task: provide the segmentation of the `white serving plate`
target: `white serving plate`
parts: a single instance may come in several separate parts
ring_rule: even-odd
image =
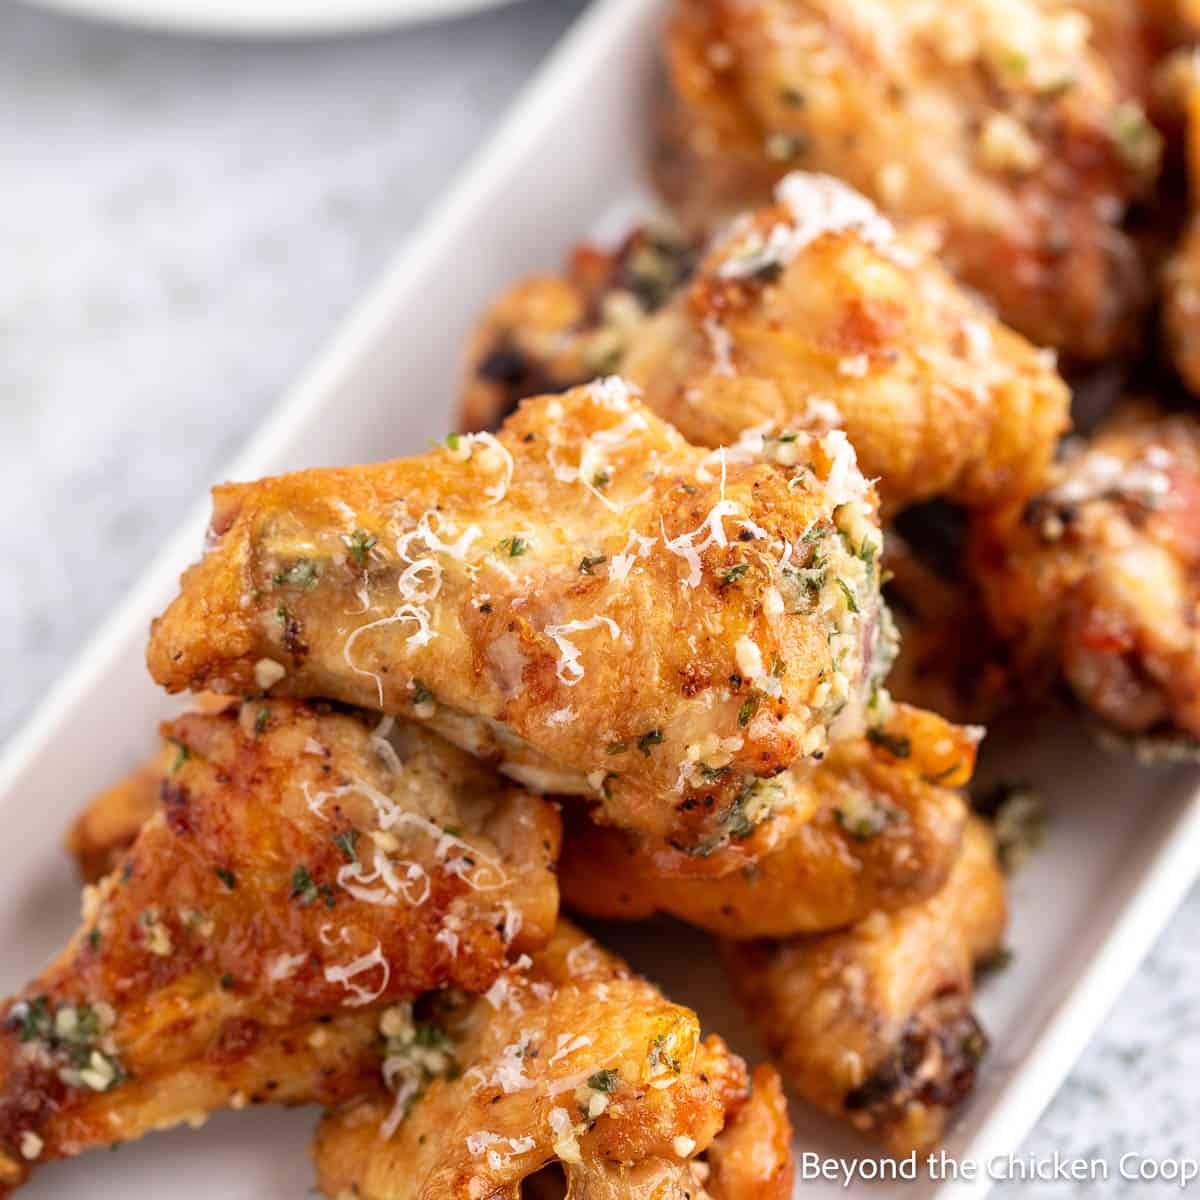
[[[423,448],[452,424],[462,343],[477,312],[502,286],[523,272],[554,265],[583,231],[617,233],[648,202],[642,182],[648,110],[663,3],[652,0],[599,0],[580,21],[443,204],[227,473],[237,480],[297,467],[369,460]],[[1195,772],[1150,773],[1099,753],[1077,732],[1056,728],[1038,739],[1023,737],[1007,758],[1048,792],[1053,812],[1048,843],[1013,883],[1015,965],[985,986],[979,1005],[994,1046],[978,1089],[946,1147],[951,1155],[981,1162],[1016,1151],[1118,992],[1189,886],[1200,858],[1200,803]],[[59,838],[70,816],[96,788],[130,768],[151,747],[154,723],[177,707],[153,687],[142,665],[147,625],[173,593],[178,573],[200,551],[208,501],[198,496],[194,513],[0,760],[0,815],[11,847],[0,882],[0,990],[15,988],[58,946],[75,921],[78,895]],[[43,1169],[24,1195],[62,1200],[159,1199],[166,1181],[172,1200],[291,1200],[311,1193],[312,1174],[303,1149],[317,1113],[261,1111],[219,1115],[203,1132],[178,1131]],[[613,941],[752,1058],[759,1055],[699,937],[674,927],[656,941],[639,927],[611,930]],[[828,1155],[874,1157],[874,1148],[796,1105],[798,1148]],[[954,1188],[925,1180],[906,1189],[913,1198],[982,1196],[990,1184],[985,1176]],[[805,1196],[846,1195],[837,1183],[809,1184]]]
[[[462,15],[515,2],[511,0],[256,0],[247,4],[246,0],[25,0],[30,4],[79,16],[179,34],[235,36],[245,38],[307,37],[354,33]]]

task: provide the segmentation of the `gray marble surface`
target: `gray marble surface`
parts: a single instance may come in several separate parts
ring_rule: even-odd
[[[160,540],[238,447],[496,119],[504,104],[579,9],[583,0],[529,0],[513,8],[443,26],[334,42],[279,45],[183,41],[67,20],[14,6],[0,7],[0,248],[0,559],[5,565],[0,593],[0,739],[9,736],[151,556]],[[1192,893],[1021,1152],[1116,1159],[1126,1150],[1154,1157],[1200,1155],[1200,893]],[[1166,1195],[1177,1189],[1112,1180],[1104,1185],[1003,1185],[998,1194],[1012,1197]]]

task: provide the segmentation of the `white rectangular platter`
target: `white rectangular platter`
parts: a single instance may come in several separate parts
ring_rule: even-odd
[[[475,316],[495,292],[519,274],[553,266],[582,234],[616,235],[647,204],[643,176],[657,37],[665,6],[655,0],[597,0],[552,58],[423,232],[402,250],[388,273],[227,474],[238,480],[298,467],[370,460],[422,449],[452,425],[462,344]],[[981,1163],[1016,1150],[1118,992],[1190,884],[1200,857],[1200,780],[1190,771],[1147,772],[1102,754],[1077,732],[1058,728],[1020,744],[1017,775],[1035,780],[1049,797],[1052,814],[1047,844],[1013,883],[1015,964],[984,987],[979,1006],[994,1047],[977,1091],[946,1147],[951,1155]],[[60,843],[61,831],[88,795],[132,766],[151,745],[155,723],[173,708],[152,686],[142,663],[147,624],[173,592],[178,573],[200,551],[208,500],[198,497],[195,512],[0,761],[0,816],[11,851],[0,876],[0,990],[15,988],[40,965],[74,925],[78,889]],[[305,1146],[317,1113],[259,1111],[216,1116],[202,1132],[177,1131],[45,1169],[24,1194],[32,1200],[250,1198],[280,1200],[313,1194]],[[674,928],[651,944],[645,931],[612,930],[613,939],[648,973],[751,1057],[759,1057],[700,939]],[[796,1106],[798,1148],[825,1155],[874,1156],[874,1149]],[[976,1182],[948,1186],[926,1179],[905,1188],[914,1199],[981,1196],[989,1185],[986,1170]],[[805,1196],[847,1195],[837,1182],[804,1184]]]

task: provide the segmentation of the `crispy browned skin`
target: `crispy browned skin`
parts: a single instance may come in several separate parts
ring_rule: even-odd
[[[460,427],[464,431],[494,430],[526,397],[559,391],[617,371],[631,335],[647,314],[659,309],[695,268],[697,244],[671,229],[645,226],[634,229],[612,253],[588,244],[579,245],[568,258],[563,277],[537,275],[512,286],[488,309],[467,346]]]
[[[970,1090],[986,1041],[971,1012],[972,964],[999,946],[1007,917],[1004,883],[996,863],[990,830],[979,818],[970,819],[960,858],[946,885],[930,899],[892,914],[876,913],[847,931],[774,943],[725,942],[723,948],[732,983],[789,1084],[805,1099],[881,1139],[889,1151],[899,1156],[933,1147]]]
[[[160,754],[154,757],[94,796],[69,828],[64,838],[65,849],[75,858],[81,876],[86,883],[95,883],[114,870],[136,838],[145,822],[159,810],[163,773]],[[201,694],[195,697],[195,711],[217,714],[234,703],[229,697]]]
[[[930,256],[902,242],[863,198],[830,178],[796,173],[779,185],[779,203],[757,211],[721,240],[684,291],[639,331],[621,369],[644,388],[648,404],[696,443],[715,445],[734,441],[746,429],[768,423],[773,431],[844,427],[868,476],[879,476],[884,505],[892,509],[943,493],[971,506],[1032,490],[1068,420],[1068,390],[1043,355],[988,314]]]
[[[662,911],[726,938],[747,939],[819,932],[850,925],[877,910],[892,910],[924,900],[943,885],[957,857],[967,810],[959,794],[947,785],[962,786],[970,777],[978,736],[932,716],[900,708],[876,738],[838,743],[822,763],[795,766],[801,787],[813,793],[814,820],[803,824],[778,848],[745,870],[714,879],[695,879],[666,873],[660,859],[640,849],[619,831],[595,826],[580,813],[569,814],[559,877],[564,903],[578,912],[605,918],[640,919]]]
[[[483,320],[471,357],[462,419],[470,427],[487,427],[512,399],[479,372],[503,346],[517,347],[538,380],[568,381],[598,344],[643,391],[647,404],[697,445],[728,445],[752,429],[770,435],[844,428],[867,475],[878,477],[881,497],[890,510],[943,493],[972,506],[1028,493],[1037,485],[1068,419],[1068,390],[1049,361],[1022,338],[1000,324],[911,239],[900,241],[866,201],[832,179],[795,174],[780,186],[784,201],[756,211],[719,240],[688,283],[653,317],[626,289],[609,292],[604,305],[595,301],[592,282],[572,264],[565,278],[526,279],[503,296]]]
[[[872,493],[843,435],[804,439],[754,455],[697,450],[645,409],[618,379],[526,402],[494,440],[460,440],[422,457],[344,470],[316,470],[216,490],[212,547],[184,577],[181,595],[155,623],[148,656],[153,675],[167,687],[325,696],[415,717],[538,790],[588,794],[605,820],[708,856],[788,802],[770,777],[860,726],[873,677],[886,668],[875,556],[880,546]]]
[[[1016,664],[1035,685],[1061,677],[1088,708],[1107,724],[1128,734],[1200,734],[1200,644],[1196,638],[1200,595],[1200,425],[1188,416],[1163,416],[1148,405],[1129,406],[1087,441],[1073,444],[1050,477],[1047,489],[1028,504],[977,516],[971,532],[971,568],[996,629],[1011,645]]]
[[[440,1073],[422,1076],[424,1090],[410,1096],[403,1064],[396,1064],[397,1098],[381,1092],[326,1118],[313,1143],[319,1183],[326,1196],[356,1195],[363,1200],[513,1200],[526,1195],[587,1200],[772,1200],[791,1195],[790,1131],[774,1072],[756,1072],[757,1097],[750,1098],[745,1067],[715,1035],[702,1041],[696,1014],[663,998],[657,990],[564,921],[551,944],[524,969],[513,970],[500,997],[444,1006],[438,1018],[447,1049]]]
[[[1110,37],[1115,21],[1102,22],[1095,42],[1084,15],[1057,0],[949,0],[921,6],[896,0],[677,0],[666,46],[676,102],[683,106],[668,134],[686,143],[676,148],[669,179],[682,206],[761,199],[770,181],[797,167],[837,174],[900,219],[928,221],[940,234],[949,268],[993,301],[1003,319],[1038,342],[1084,359],[1102,358],[1131,341],[1148,289],[1133,241],[1121,227],[1130,204],[1149,190],[1159,171],[1161,139],[1144,115],[1134,88],[1144,74],[1149,30],[1130,5],[1122,5],[1136,36]]]
[[[512,956],[546,943],[556,920],[559,819],[549,803],[504,785],[488,769],[418,726],[371,733],[376,720],[285,701],[254,703],[218,716],[190,713],[169,725],[158,767],[162,804],[115,873],[85,895],[84,924],[61,954],[4,1008],[0,1036],[0,1170],[19,1180],[29,1160],[60,1157],[185,1120],[244,1094],[264,1098],[337,1100],[363,1085],[363,1046],[373,1043],[375,1025],[356,1021],[359,1012],[444,985],[475,991],[487,989]],[[330,1018],[356,1018],[332,1033],[332,1045],[308,1040]]]

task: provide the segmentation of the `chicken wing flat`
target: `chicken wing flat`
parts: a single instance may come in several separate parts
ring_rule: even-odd
[[[677,0],[666,48],[676,101],[684,109],[668,126],[668,135],[683,140],[668,175],[684,208],[693,189],[702,199],[761,198],[772,180],[797,167],[832,173],[861,190],[897,219],[928,221],[939,233],[950,270],[993,301],[1002,319],[1034,340],[1084,360],[1104,357],[1132,341],[1149,288],[1133,241],[1123,226],[1131,204],[1147,192],[1159,173],[1162,139],[1145,114],[1131,83],[1144,74],[1145,38],[1093,38],[1093,24],[1079,7],[1056,0],[946,0],[922,5],[896,0]]]
[[[880,543],[873,498],[843,434],[778,441],[756,454],[697,450],[644,408],[623,382],[611,380],[525,403],[496,437],[451,435],[448,445],[420,458],[343,470],[317,470],[217,490],[211,549],[184,577],[182,593],[155,625],[148,656],[153,675],[166,687],[326,696],[416,718],[538,791],[589,794],[605,820],[708,856],[788,803],[787,789],[769,778],[861,727],[872,689],[890,654],[875,565]]]
[[[379,1016],[326,1029],[325,1023],[445,985],[476,993],[493,986],[511,957],[546,944],[556,920],[560,822],[551,804],[506,785],[483,765],[417,726],[284,701],[262,701],[217,715],[189,714],[168,725],[158,768],[161,803],[115,872],[85,894],[84,923],[61,954],[1,1010],[0,1023],[0,1181],[19,1182],[28,1164],[135,1137],[241,1099],[340,1099],[360,1089]]]
[[[1196,634],[1200,581],[1200,424],[1188,416],[1166,416],[1145,404],[1127,406],[1088,440],[1072,442],[1051,475],[1046,489],[1027,504],[978,515],[971,528],[970,565],[995,628],[1011,644],[1016,664],[1035,689],[1059,677],[1102,722],[1127,735],[1200,735],[1200,645]]]
[[[446,997],[417,1046],[437,1046],[438,1063],[402,1052],[388,1057],[383,1071],[393,1094],[382,1091],[328,1116],[318,1131],[313,1148],[320,1187],[328,1197],[353,1195],[363,1200],[516,1200],[524,1195],[553,1200],[787,1200],[792,1187],[791,1135],[778,1079],[768,1067],[756,1072],[751,1095],[744,1064],[714,1035],[702,1041],[696,1014],[673,1003],[564,921],[548,947],[502,977],[504,985],[482,1000]]]
[[[864,198],[832,178],[794,173],[780,184],[778,202],[744,217],[713,246],[687,284],[656,312],[611,269],[612,289],[597,303],[593,277],[573,262],[566,277],[527,280],[507,293],[485,317],[469,357],[463,420],[487,427],[514,399],[487,376],[503,347],[517,347],[532,376],[562,387],[601,348],[642,389],[646,403],[696,445],[727,445],[748,434],[759,439],[844,428],[867,475],[879,477],[884,506],[892,510],[942,493],[969,504],[990,503],[1034,490],[1068,421],[1068,390],[1046,357],[998,322],[911,239],[901,239]]]
[[[742,871],[709,880],[682,876],[617,830],[596,826],[580,814],[569,814],[558,878],[564,903],[575,911],[602,918],[641,919],[662,911],[725,938],[748,939],[821,932],[855,923],[877,910],[889,911],[925,900],[943,885],[957,859],[966,815],[965,803],[954,789],[970,779],[979,731],[960,729],[932,715],[897,707],[891,720],[864,739],[837,743],[823,762],[793,766],[800,787],[813,793],[814,820],[801,825],[784,844]]]
[[[806,1100],[878,1138],[898,1157],[932,1148],[970,1091],[987,1041],[971,1012],[973,964],[999,947],[1006,920],[1005,882],[997,866],[992,836],[985,822],[973,816],[966,829],[961,855],[946,885],[930,899],[895,913],[876,913],[846,931],[773,943],[724,942],[723,951],[735,990],[790,1085]]]

